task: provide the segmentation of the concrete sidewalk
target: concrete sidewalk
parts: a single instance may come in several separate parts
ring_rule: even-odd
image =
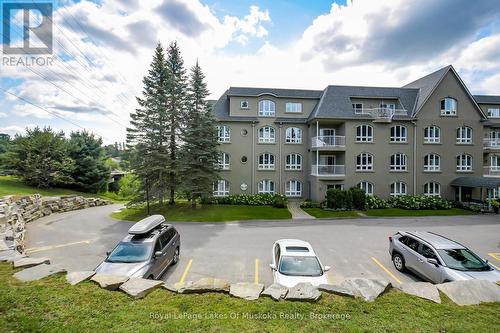
[[[292,219],[314,219],[316,218],[310,215],[300,208],[300,202],[298,201],[289,201],[287,205],[288,210],[289,210],[292,215]]]

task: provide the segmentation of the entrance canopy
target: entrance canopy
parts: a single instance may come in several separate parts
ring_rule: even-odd
[[[487,177],[475,176],[470,176],[468,177],[459,177],[453,180],[450,184],[452,186],[467,187],[492,189],[500,187],[500,178]]]

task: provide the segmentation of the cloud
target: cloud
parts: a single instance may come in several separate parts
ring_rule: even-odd
[[[144,46],[149,48],[154,47],[157,42],[156,34],[156,30],[155,26],[151,23],[142,19],[141,21],[133,22],[127,25],[127,29],[128,29],[132,40],[134,40],[138,43]]]
[[[190,9],[186,4],[180,1],[174,0],[164,0],[163,2],[157,9],[159,13],[166,21],[169,24],[187,36],[195,37],[202,33],[208,26],[199,20],[195,12]]]
[[[35,126],[30,124],[23,127],[24,126],[13,125],[2,127],[0,127],[0,133],[3,133],[11,135],[22,134],[23,134],[26,132],[26,128],[30,127],[34,127]]]
[[[7,113],[1,112],[0,113],[0,118],[6,118],[8,116]]]

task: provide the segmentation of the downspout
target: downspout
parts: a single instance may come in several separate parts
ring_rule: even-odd
[[[282,123],[280,123],[279,126],[279,133],[278,137],[279,143],[279,158],[276,160],[277,164],[276,162],[279,172],[279,187],[278,193],[281,194],[282,192],[282,171],[281,167],[282,151]]]
[[[319,150],[317,146],[316,149],[316,176],[319,176]],[[319,136],[319,121],[317,121],[316,124],[316,140]]]
[[[417,161],[416,157],[417,141],[417,125],[415,121],[412,121],[413,127],[413,195],[416,195],[417,191],[416,187],[417,185]]]
[[[251,166],[252,170],[251,171],[251,193],[254,194],[255,194],[254,190],[255,174],[255,124],[253,121],[252,126],[252,149]]]

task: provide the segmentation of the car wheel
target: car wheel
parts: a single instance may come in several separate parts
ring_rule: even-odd
[[[172,265],[178,264],[177,263],[179,259],[179,248],[176,248],[172,261]]]
[[[396,269],[401,272],[405,270],[405,265],[404,258],[399,253],[395,253],[392,258],[393,263]]]

